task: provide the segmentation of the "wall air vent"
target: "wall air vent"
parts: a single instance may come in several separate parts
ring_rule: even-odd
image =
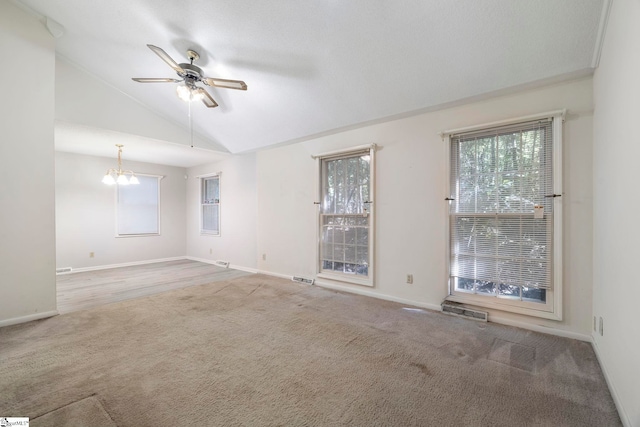
[[[307,278],[299,276],[293,276],[292,281],[305,284],[312,285],[314,284],[314,279],[310,278]]]
[[[56,271],[56,275],[70,273],[72,272],[72,267],[65,267],[63,268],[57,268]]]
[[[466,307],[463,304],[451,301],[445,301],[441,305],[443,313],[468,318],[474,320],[488,322],[488,313]]]
[[[221,267],[228,268],[230,263],[227,261],[217,260],[213,262],[215,263],[214,264]]]

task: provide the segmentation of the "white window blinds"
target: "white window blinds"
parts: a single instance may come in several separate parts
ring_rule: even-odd
[[[156,176],[137,175],[140,185],[117,185],[117,232],[118,236],[146,235],[155,235],[159,234],[159,195],[160,177]]]
[[[220,181],[219,176],[213,176],[209,177],[201,178],[201,233],[207,234],[220,235]]]
[[[552,285],[553,235],[553,120],[545,119],[467,133],[451,135],[451,188],[450,217],[451,277],[457,290],[475,293],[544,301],[544,293],[531,291],[538,289],[550,289]],[[537,206],[539,214],[534,215]]]

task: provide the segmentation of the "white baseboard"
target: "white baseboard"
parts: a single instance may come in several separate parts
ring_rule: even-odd
[[[259,274],[263,274],[281,278],[289,280],[291,280],[293,279],[293,275],[289,275],[280,273],[263,270],[257,270],[255,271]]]
[[[75,268],[69,273],[64,274],[71,274],[81,272],[95,271],[100,270],[116,268],[132,266],[172,261],[188,259],[188,257],[184,256],[180,256],[178,257],[174,257],[158,259],[147,260],[131,262],[115,264],[104,265],[88,267]]]
[[[254,268],[230,263],[228,268],[234,269],[251,273],[258,274],[263,274],[277,277],[291,280],[293,276],[269,271],[261,270]],[[214,260],[205,259],[191,256],[187,256],[184,258],[194,261],[201,262],[209,264],[215,264]]]
[[[315,283],[317,286],[329,289],[342,291],[375,298],[395,302],[412,306],[424,308],[436,311],[441,311],[441,307],[440,305],[423,302],[414,301],[389,295],[373,292],[367,289],[355,288],[327,282],[321,279],[316,279]]]
[[[594,340],[592,336],[591,343],[602,371],[611,394],[613,399],[622,423],[626,427],[634,427],[631,422],[631,421],[623,407],[618,394],[611,377],[608,373],[606,364],[604,362],[595,339]]]
[[[494,312],[490,312],[489,317],[489,321],[492,322],[534,331],[537,332],[583,341],[590,342],[592,341],[591,336],[574,332],[564,330],[540,325],[526,323],[500,317],[495,315]]]
[[[230,268],[247,272],[252,273],[260,273],[260,271],[254,268],[242,266],[234,264],[230,264],[229,267]]]
[[[39,313],[32,314],[27,316],[23,316],[19,317],[2,320],[0,320],[0,327],[8,326],[12,325],[19,324],[42,319],[55,316],[59,314],[57,310],[53,310],[55,311],[50,311]]]
[[[233,269],[247,272],[252,273],[264,273],[254,268],[252,268],[230,263],[228,267],[229,268]],[[189,256],[187,256],[186,259],[194,261],[201,262],[214,265],[217,265],[215,261],[216,260],[212,260],[195,257]],[[267,273],[265,272],[265,274],[269,274]]]
[[[262,274],[289,280],[293,280],[293,275],[284,274],[270,271],[236,265],[230,265],[230,268],[232,268],[240,270],[258,274]]]
[[[289,280],[293,280],[294,275],[291,275],[275,272],[264,270],[255,269],[243,267],[235,266],[233,267],[241,270],[253,272],[258,274],[262,274]]]
[[[229,264],[229,268],[247,272],[257,274],[263,274],[272,276],[291,280],[293,276],[284,274],[261,270],[255,268],[243,266],[235,264]],[[186,259],[215,265],[215,261],[213,260],[204,259],[196,257],[187,256]]]
[[[206,259],[195,257],[189,256],[185,256],[185,259],[193,261],[201,262],[209,264],[215,264],[215,261],[213,260]]]
[[[205,259],[197,257],[189,256],[187,256],[184,258],[193,261],[205,263],[213,265],[218,265],[215,260]],[[252,273],[256,273],[259,272],[255,269],[248,267],[246,267],[229,263],[228,268],[244,271]]]

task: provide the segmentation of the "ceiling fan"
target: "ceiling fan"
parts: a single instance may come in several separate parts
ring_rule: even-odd
[[[217,103],[205,88],[196,85],[201,82],[205,85],[215,87],[240,90],[247,90],[247,86],[245,82],[237,80],[233,80],[205,77],[201,68],[193,64],[194,60],[198,60],[200,56],[197,52],[191,49],[187,50],[187,56],[190,61],[189,63],[177,63],[162,49],[156,46],[148,44],[147,46],[174,70],[181,79],[169,78],[132,78],[133,81],[144,83],[177,83],[184,82],[184,84],[177,86],[177,92],[179,97],[185,101],[201,100],[207,107],[211,108],[218,107]]]

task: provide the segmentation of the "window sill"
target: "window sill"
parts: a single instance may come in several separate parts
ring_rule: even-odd
[[[356,276],[342,275],[326,273],[318,273],[316,277],[323,279],[342,282],[369,287],[373,287],[373,283],[371,279],[359,278]]]
[[[141,237],[156,237],[160,236],[160,233],[155,233],[151,234],[140,234],[120,235],[116,235],[115,238],[122,238]]]
[[[202,236],[219,237],[220,237],[220,233],[207,232],[201,231],[200,234]]]

